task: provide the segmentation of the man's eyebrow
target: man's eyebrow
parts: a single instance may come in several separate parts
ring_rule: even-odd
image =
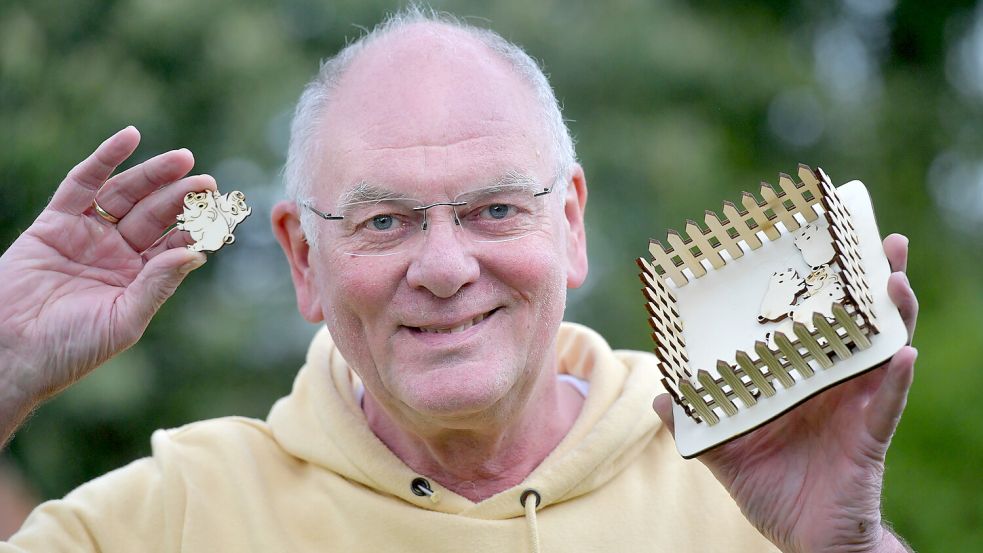
[[[344,205],[363,202],[376,202],[385,200],[404,199],[408,198],[405,194],[393,191],[382,186],[369,183],[365,181],[361,181],[352,188],[343,193],[339,201],[339,205]]]
[[[478,191],[489,192],[494,192],[507,189],[511,190],[518,186],[529,189],[530,193],[540,192],[541,185],[536,179],[529,175],[516,171],[510,171],[482,186],[462,192],[467,193]]]
[[[485,188],[509,188],[517,186],[523,186],[528,188],[534,192],[540,185],[536,179],[529,175],[516,171],[509,171],[501,176]]]
[[[405,193],[397,192],[383,186],[365,181],[361,181],[353,187],[342,194],[339,200],[339,205],[346,205],[354,203],[410,199]],[[518,171],[509,171],[484,186],[477,187],[481,189],[511,188],[517,186],[527,187],[532,191],[537,191],[542,185],[535,178]],[[467,193],[473,190],[466,190]]]

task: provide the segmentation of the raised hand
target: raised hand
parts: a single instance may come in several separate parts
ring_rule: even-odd
[[[917,351],[906,345],[881,367],[820,394],[772,422],[744,436],[713,449],[699,457],[730,493],[750,522],[785,552],[824,552],[905,551],[904,547],[882,524],[880,509],[885,456],[907,400]],[[906,277],[907,238],[891,234],[883,244],[893,272],[887,288],[908,329],[910,344],[918,312],[918,303]],[[669,395],[660,395],[653,405],[660,417],[672,428],[672,413]]]
[[[167,152],[111,177],[116,168],[132,154],[141,139],[138,130],[129,126],[103,142],[90,156],[70,171],[38,218],[0,258],[0,440],[5,440],[24,416],[42,400],[69,385],[139,339],[154,314],[190,271],[204,263],[205,255],[183,247],[191,242],[186,232],[172,232],[162,236],[182,208],[182,197],[191,190],[216,189],[214,179],[205,175],[186,177],[195,161],[187,149]],[[95,211],[95,200],[105,213]]]

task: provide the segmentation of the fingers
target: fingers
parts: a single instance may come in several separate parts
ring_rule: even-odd
[[[97,191],[112,174],[114,170],[134,152],[140,140],[140,135],[136,128],[128,126],[106,140],[88,157],[71,170],[56,191],[49,205],[51,209],[77,215],[89,209]]]
[[[185,247],[195,242],[188,232],[184,231],[180,231],[173,227],[169,232],[159,238],[143,252],[143,259],[149,260],[166,251],[171,249]]]
[[[885,370],[886,374],[867,406],[865,412],[865,420],[868,431],[874,438],[883,443],[889,442],[896,428],[906,404],[907,395],[912,383],[914,370],[914,363],[917,357],[917,350],[909,346],[905,346],[896,353],[885,367],[877,370]]]
[[[661,394],[653,400],[653,408],[657,414],[673,436],[675,435],[673,411],[672,408],[672,400],[668,394]]]
[[[142,252],[153,245],[167,228],[174,224],[177,216],[184,209],[183,198],[189,192],[197,192],[205,190],[217,190],[216,181],[209,175],[197,175],[179,180],[139,200],[118,224],[117,229],[135,251]]]
[[[906,271],[909,241],[907,237],[903,235],[894,233],[884,239],[883,244],[884,250],[889,262],[892,272],[902,271]]]
[[[128,169],[108,180],[98,193],[97,201],[105,211],[122,220],[136,204],[159,189],[185,176],[194,167],[194,157],[187,148],[166,152]]]
[[[884,250],[890,264],[892,272],[888,282],[888,292],[889,296],[898,308],[908,332],[908,344],[912,342],[918,311],[918,305],[917,300],[905,273],[907,264],[909,240],[906,236],[899,234],[890,234],[883,242]]]
[[[115,326],[122,335],[114,337],[122,343],[132,343],[142,334],[150,320],[166,299],[170,297],[189,272],[203,265],[207,258],[200,252],[193,252],[184,248],[166,250],[148,261],[136,278],[126,289],[117,301],[116,308],[117,321]]]
[[[908,332],[908,344],[912,342],[916,324],[919,307],[917,299],[905,273],[901,272],[897,272],[890,275],[888,282],[888,294],[892,301],[897,307]]]

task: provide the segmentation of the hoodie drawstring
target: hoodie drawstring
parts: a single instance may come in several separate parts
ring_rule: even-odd
[[[525,517],[528,525],[529,539],[532,553],[540,553],[540,547],[537,522],[536,511],[541,501],[541,495],[535,490],[530,488],[524,491],[520,497],[520,504],[525,508]],[[527,501],[527,498],[531,495],[535,496],[535,501]]]

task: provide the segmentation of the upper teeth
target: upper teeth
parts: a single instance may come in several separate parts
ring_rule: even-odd
[[[485,313],[478,316],[467,322],[455,327],[451,328],[425,327],[419,327],[420,330],[424,332],[435,333],[455,333],[464,331],[485,319],[489,313]]]

